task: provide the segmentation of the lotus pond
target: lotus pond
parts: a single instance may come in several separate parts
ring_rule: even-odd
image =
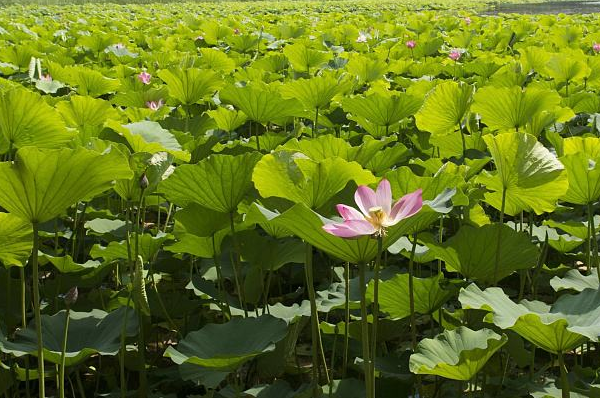
[[[598,246],[600,179],[600,33],[596,15],[517,15],[485,16],[450,5],[323,3],[260,3],[50,6],[6,7],[0,13],[0,397],[338,397],[599,397],[600,292]]]

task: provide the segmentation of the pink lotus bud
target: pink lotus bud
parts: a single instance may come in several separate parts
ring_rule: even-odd
[[[453,50],[449,53],[448,57],[454,61],[458,61],[461,58],[462,54],[457,50]]]
[[[46,75],[42,75],[39,80],[44,81],[51,81],[53,80],[50,74],[44,74]]]
[[[77,286],[73,287],[65,294],[64,299],[66,306],[70,308],[73,304],[75,304],[78,298],[78,291]]]
[[[600,52],[600,43],[594,43],[592,48],[593,48],[594,53],[595,52]]]
[[[157,101],[150,101],[146,102],[146,107],[154,111],[156,111],[161,108],[164,104],[163,100],[161,99]]]
[[[137,75],[137,77],[144,85],[150,84],[151,78],[151,74],[148,73],[144,71]]]
[[[467,17],[464,18],[464,21],[466,25],[470,25],[472,21],[471,18],[467,16]]]
[[[406,47],[410,49],[412,49],[416,47],[416,42],[414,40],[410,40],[406,42]]]

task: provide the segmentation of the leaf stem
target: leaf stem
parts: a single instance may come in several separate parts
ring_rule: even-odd
[[[562,398],[569,398],[570,396],[570,388],[567,376],[568,373],[565,365],[564,358],[564,354],[563,352],[559,352],[558,356],[560,372],[561,384]]]
[[[234,216],[233,212],[230,212],[230,227],[233,243],[234,248],[233,259],[233,270],[236,287],[238,294],[239,304],[241,308],[244,311],[245,317],[248,317],[248,313],[245,305],[244,292],[240,281],[240,277],[239,273],[241,267],[239,255],[240,252],[235,229]]]
[[[495,258],[495,262],[493,280],[493,284],[497,283],[498,274],[499,268],[500,257],[500,253],[502,237],[502,228],[504,224],[504,214],[505,210],[506,196],[507,188],[503,187],[501,203],[501,208],[499,221],[500,227],[498,234],[496,249]]]
[[[373,293],[372,314],[373,318],[372,328],[371,351],[372,358],[371,369],[371,375],[373,382],[372,388],[374,389],[373,396],[375,396],[375,362],[377,346],[378,316],[379,318],[379,279],[381,264],[381,258],[383,250],[383,236],[377,236],[377,255],[374,268],[373,285],[374,288]]]
[[[344,286],[345,294],[345,301],[344,308],[345,312],[344,335],[344,349],[343,354],[342,375],[342,379],[346,378],[348,358],[349,344],[349,332],[350,316],[349,295],[350,291],[349,286],[350,274],[350,269],[349,262],[346,262],[345,267],[344,277],[345,281],[345,288]]]
[[[42,332],[40,303],[39,280],[38,250],[39,248],[39,230],[37,221],[32,223],[33,231],[32,265],[33,271],[33,285],[34,307],[34,313],[36,329],[38,362],[38,373],[39,395],[40,398],[45,398],[45,380],[44,357]]]
[[[68,305],[65,312],[65,324],[63,338],[61,356],[60,370],[59,381],[59,394],[60,398],[65,398],[65,383],[66,353],[68,337],[68,333],[70,318],[70,308]]]

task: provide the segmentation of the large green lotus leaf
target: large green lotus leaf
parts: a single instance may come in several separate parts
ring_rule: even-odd
[[[298,139],[294,138],[288,141],[278,149],[300,152],[309,158],[315,161],[321,161],[328,158],[337,157],[349,161],[354,160],[352,154],[353,151],[359,147],[352,147],[347,141],[342,138],[338,138],[331,134],[324,134],[310,140],[302,139]]]
[[[286,83],[281,89],[282,96],[287,99],[296,99],[300,101],[305,108],[310,110],[321,109],[328,107],[333,97],[345,89],[345,85],[341,83],[338,79],[330,75],[326,75],[305,79],[299,79]]]
[[[279,93],[274,92],[252,86],[238,87],[230,85],[222,89],[219,94],[220,100],[233,105],[247,115],[249,119],[264,124],[271,122],[276,122],[301,113],[302,109],[300,104],[297,100],[287,99],[283,99]]]
[[[27,221],[20,218],[9,213],[0,213],[0,262],[7,268],[11,266],[24,266],[31,253],[32,247],[32,230],[31,225]]]
[[[98,97],[109,93],[113,93],[117,91],[121,85],[119,80],[105,77],[101,72],[84,66],[69,66],[65,68],[65,76],[59,79],[72,86],[76,87],[78,94],[85,96]]]
[[[97,137],[103,129],[104,124],[108,119],[112,119],[116,120],[120,119],[120,115],[112,106],[110,102],[102,99],[96,99],[86,96],[71,96],[69,101],[63,101],[58,103],[56,107],[63,117],[68,126],[76,128],[79,130],[78,140],[83,144],[87,144],[92,137]]]
[[[214,120],[218,127],[218,128],[227,132],[232,132],[247,122],[247,117],[242,111],[231,110],[224,107],[219,107],[215,110],[207,111],[207,114]]]
[[[368,185],[376,182],[376,178],[368,171],[363,169],[357,162],[348,162],[340,158],[330,158],[317,162],[303,157],[296,153],[281,151],[265,155],[256,165],[252,178],[255,185],[261,196],[265,198],[272,197],[278,197],[287,199],[295,203],[302,203],[311,208],[316,209],[322,206],[340,191],[345,188],[349,181],[355,181],[357,185]]]
[[[165,246],[164,250],[177,254],[186,253],[191,254],[200,258],[213,258],[221,253],[221,245],[225,237],[230,233],[230,229],[227,228],[214,233],[214,241],[212,236],[209,237],[197,236],[193,234],[181,231],[175,231],[177,242]]]
[[[59,257],[52,256],[47,254],[42,255],[61,273],[75,273],[88,271],[97,268],[102,264],[99,261],[89,260],[82,264],[76,263],[70,255]]]
[[[95,259],[98,258],[102,258],[107,262],[111,262],[120,259],[128,259],[128,253],[126,241],[119,242],[111,242],[105,247],[99,244],[95,244],[90,251],[90,257]],[[139,237],[138,246],[139,256],[140,254],[145,261],[151,261],[159,251],[163,243],[172,237],[171,235],[161,232],[156,237],[149,234],[143,234]]]
[[[323,225],[333,221],[322,217],[303,204],[299,203],[272,220],[315,247],[326,252],[336,258],[356,264],[373,260],[377,253],[377,240],[371,237],[365,236],[355,239],[346,239],[334,236],[322,230]],[[438,219],[439,214],[425,205],[419,213],[389,228],[383,242],[384,250],[395,242],[402,236],[417,232],[425,228]]]
[[[408,166],[402,166],[386,173],[385,178],[389,180],[392,189],[393,197],[401,197],[418,189],[422,189],[422,196],[424,200],[433,200],[439,195],[443,193],[446,189],[457,188],[465,184],[464,180],[459,174],[443,173],[444,172],[437,173],[432,177],[422,177],[414,174]]]
[[[193,202],[189,202],[185,208],[178,210],[175,214],[174,219],[183,226],[187,233],[190,233],[200,237],[209,237],[223,229],[229,227],[229,215],[225,213],[215,211],[202,206]]]
[[[522,300],[519,304],[512,302],[501,288],[488,288],[482,291],[474,283],[461,290],[459,299],[464,309],[482,309],[492,313],[486,318],[500,328],[513,330],[527,340],[546,351],[557,354],[567,352],[573,349],[589,340],[596,342],[600,333],[600,290],[594,289],[587,289],[576,295],[562,295],[552,306],[539,301]]]
[[[269,235],[276,238],[281,238],[288,237],[292,235],[290,231],[276,223],[271,221],[280,215],[264,207],[258,203],[254,202],[245,211],[246,215],[244,221],[248,224],[258,224]]]
[[[545,212],[550,212],[555,209],[557,200],[567,192],[568,186],[568,177],[561,162],[532,135],[520,132],[500,134],[496,136],[488,135],[483,137],[489,149],[496,166],[496,172],[483,171],[477,178],[477,182],[484,184],[490,192],[485,194],[485,201],[500,211],[502,204],[503,190],[506,190],[505,207],[505,213],[509,215],[515,215],[521,211],[533,211],[538,214]]]
[[[212,210],[225,213],[234,212],[241,201],[252,187],[252,171],[261,157],[259,153],[254,152],[236,156],[228,155],[213,155],[194,165],[182,165],[176,168],[173,174],[159,185],[159,189],[169,200],[183,207],[192,201]]]
[[[345,68],[347,72],[357,77],[360,83],[369,83],[383,78],[389,68],[389,64],[384,61],[385,60],[365,56],[359,53],[350,53],[350,59]]]
[[[137,333],[138,327],[137,316],[134,310],[123,307],[109,313],[96,309],[89,312],[81,312],[69,311],[69,325],[65,360],[66,366],[73,366],[78,364],[93,355],[115,356],[121,347],[120,340],[124,321],[126,321],[126,336],[133,336]],[[66,318],[65,311],[61,311],[51,316],[42,315],[42,329],[44,352],[44,360],[56,364],[60,364]],[[18,330],[10,341],[0,332],[0,351],[19,357],[26,355],[37,356],[37,338],[33,320],[26,329]],[[124,317],[127,309],[127,319]]]
[[[466,278],[480,281],[484,283],[494,283],[508,276],[517,270],[533,268],[537,263],[538,255],[538,250],[526,233],[516,231],[506,225],[500,224],[489,224],[478,227],[474,227],[466,225],[459,229],[457,233],[445,242],[440,244],[432,242],[427,245],[437,258],[443,260],[449,269],[458,272]],[[501,244],[499,248],[497,244],[500,234]],[[496,261],[498,261],[498,267],[496,276]]]
[[[181,145],[173,134],[168,130],[164,128],[157,122],[146,120],[123,125],[116,121],[111,121],[107,122],[107,126],[119,133],[126,139],[134,152],[144,152],[153,154],[160,152],[165,152],[169,153],[181,161],[188,162],[191,158],[191,154],[187,151],[182,149]]]
[[[600,283],[596,269],[593,269],[589,275],[583,275],[576,269],[572,269],[567,272],[564,277],[555,276],[550,280],[550,284],[553,289],[558,292],[564,290],[572,290],[577,292],[581,292],[586,289],[590,288],[596,290],[600,288]]]
[[[288,45],[283,49],[283,53],[288,59],[293,69],[298,72],[306,72],[310,74],[311,70],[314,72],[317,69],[321,67],[329,61],[333,56],[329,53],[308,47],[305,43],[298,42],[294,44]]]
[[[560,158],[560,160],[566,169],[568,177],[568,189],[566,193],[562,198],[566,202],[583,205],[596,201],[600,196],[600,157],[593,159],[589,159],[583,152],[578,154],[566,155]]]
[[[205,69],[221,71],[227,73],[232,72],[236,67],[236,63],[233,59],[229,58],[227,54],[222,50],[218,48],[203,48],[198,51],[201,53],[200,64]]]
[[[429,132],[435,135],[443,135],[451,133],[458,129],[469,109],[472,100],[473,92],[473,87],[467,84],[450,81],[438,84],[432,91],[427,94],[422,108],[417,112],[415,116],[417,127],[421,130]]]
[[[411,355],[409,365],[411,372],[418,374],[427,374],[439,376],[450,379],[467,381],[472,379],[484,366],[497,350],[501,348],[508,340],[506,335],[499,335],[490,329],[483,329],[475,331],[463,326],[453,330],[446,330],[432,339],[425,339],[420,341],[414,354]]]
[[[520,87],[516,86],[512,87],[502,87],[488,86],[480,89],[475,93],[474,100],[471,110],[480,114],[483,122],[489,127],[494,130],[517,129],[523,128],[538,114],[544,111],[550,111],[560,106],[561,98],[556,91],[534,88],[528,88],[524,90]]]
[[[342,102],[344,110],[355,116],[361,117],[378,126],[388,127],[416,113],[422,105],[422,99],[405,93],[393,93],[384,94],[377,92],[364,97],[360,96],[351,98],[347,98]]]
[[[268,272],[275,271],[289,263],[304,264],[306,256],[306,248],[304,243],[296,238],[280,239],[274,239],[268,236],[262,236],[255,230],[244,231],[240,235],[240,253],[243,260],[248,262],[261,268],[263,272]]]
[[[553,78],[557,82],[580,82],[589,77],[591,73],[591,69],[584,61],[581,51],[578,53],[560,53],[551,57],[545,66],[545,71],[549,77]]]
[[[569,137],[562,140],[563,150],[563,155],[568,155],[581,154],[588,158],[593,159],[600,157],[600,138],[596,137]]]
[[[75,134],[67,129],[59,113],[47,104],[41,96],[37,94],[24,89],[14,89],[0,94],[0,131],[5,139],[15,148],[20,148],[25,146],[34,145],[40,148],[58,148],[64,146],[72,140]]]
[[[40,149],[33,147],[24,147],[17,152],[15,163],[0,163],[0,186],[11,188],[0,190],[0,205],[12,213],[32,223],[39,223],[47,221],[61,214],[70,206],[84,199],[90,199],[111,187],[113,180],[131,178],[132,173],[124,156],[119,151],[111,150],[100,153],[82,148],[72,149]]]
[[[406,318],[411,315],[409,297],[409,274],[399,274],[389,279],[379,283],[379,304],[380,310],[387,313],[394,320]],[[428,278],[413,278],[414,304],[414,309],[416,313],[423,314],[429,314],[440,308],[444,303],[456,293],[456,289],[442,287],[442,285],[445,281],[441,273],[440,275]],[[373,282],[370,282],[367,292],[367,297],[372,301],[374,296],[373,291]]]
[[[287,334],[287,322],[269,315],[265,315],[255,318],[234,318],[225,324],[210,324],[197,331],[189,333],[184,339],[180,341],[176,348],[172,347],[167,348],[165,355],[178,365],[185,363],[195,364],[206,368],[224,370],[234,370],[245,362],[262,354],[275,350],[275,343],[284,339]]]
[[[223,85],[223,80],[215,73],[210,70],[205,70],[194,68],[187,68],[185,69],[160,70],[157,75],[165,82],[169,91],[169,95],[185,105],[189,105],[201,102],[202,99],[213,94]]]

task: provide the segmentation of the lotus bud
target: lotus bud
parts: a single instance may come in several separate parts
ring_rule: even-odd
[[[64,297],[65,305],[69,308],[74,304],[75,304],[78,298],[78,288],[75,286],[68,291]]]
[[[141,189],[144,190],[149,186],[149,181],[147,177],[146,172],[144,172],[141,176],[139,180],[139,184]]]

